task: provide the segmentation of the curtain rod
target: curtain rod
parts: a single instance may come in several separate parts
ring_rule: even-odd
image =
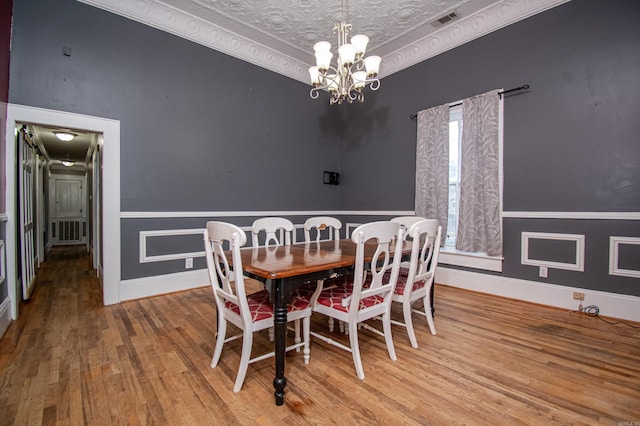
[[[501,98],[503,94],[505,94],[516,91],[529,89],[531,87],[527,84],[522,86],[499,92],[498,93],[498,94]],[[459,102],[450,103],[449,106],[452,107],[457,106],[462,104],[462,101],[457,101]],[[417,118],[417,114],[411,114],[410,117],[412,120]]]

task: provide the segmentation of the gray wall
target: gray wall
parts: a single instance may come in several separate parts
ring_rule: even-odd
[[[530,84],[530,91],[509,96],[505,102],[505,181],[504,206],[506,211],[640,211],[640,119],[640,55],[636,54],[640,31],[640,3],[633,0],[618,0],[615,5],[598,0],[573,1],[510,26],[383,79],[379,92],[367,93],[365,103],[330,107],[327,101],[308,99],[308,86],[168,34],[71,0],[22,0],[15,5],[9,102],[119,119],[121,123],[122,211],[363,210],[414,210],[415,137],[416,125],[409,115],[426,108],[491,90]],[[638,222],[508,219],[504,220],[505,276],[640,296],[637,279],[609,276],[606,270],[609,235],[640,236]],[[537,278],[537,268],[520,265],[520,236],[522,231],[584,233],[587,243],[585,273],[551,270],[547,280]],[[141,265],[137,262],[138,234],[140,230],[199,227],[200,220],[122,220],[122,279],[183,271],[183,262]],[[337,187],[322,184],[322,170],[341,171],[342,183]],[[62,45],[72,46],[72,57],[62,56]],[[550,252],[563,256],[562,248],[547,247]],[[633,263],[633,254],[625,253],[624,262]]]
[[[169,34],[72,0],[22,0],[15,3],[10,102],[117,119],[121,121],[121,211],[167,211],[281,209],[314,209],[327,205],[337,208],[339,201],[336,190],[322,184],[322,169],[335,169],[339,161],[339,143],[318,133],[321,115],[327,106],[308,97],[308,87],[301,83]],[[72,48],[71,58],[61,54],[64,45]]]
[[[306,210],[338,209],[340,187],[322,184],[322,171],[339,169],[340,140],[320,132],[329,106],[308,96],[309,86],[180,38],[73,0],[21,0],[15,4],[9,102],[116,119],[121,123],[121,211],[187,211]],[[122,233],[123,279],[173,272],[184,271],[184,262],[141,265],[137,263],[138,235],[128,229],[157,229],[154,220],[137,220],[135,225],[123,220]],[[195,226],[191,220],[174,223],[179,228]],[[71,57],[63,56],[63,46],[71,46]]]
[[[408,116],[429,107],[458,100],[497,88],[509,89],[529,83],[530,90],[507,95],[504,105],[504,210],[535,212],[640,212],[640,2],[631,0],[611,2],[581,0],[567,3],[466,44],[382,80],[382,89],[369,96],[356,115],[352,110],[349,133],[364,129],[356,138],[343,139],[342,164],[342,209],[414,209],[416,122]],[[504,276],[640,296],[638,279],[608,275],[609,236],[640,236],[640,224],[636,221],[586,220],[541,220],[504,218]],[[586,243],[584,273],[550,269],[548,279],[538,278],[538,268],[520,264],[520,238],[523,231],[584,234]],[[640,259],[634,246],[625,246],[624,255],[629,269],[640,270]],[[549,248],[555,261],[566,261],[567,247]]]

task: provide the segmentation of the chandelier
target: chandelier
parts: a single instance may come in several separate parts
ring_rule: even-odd
[[[337,22],[332,31],[338,35],[338,54],[336,67],[332,65],[331,61],[334,55],[330,50],[331,44],[325,41],[317,42],[314,46],[316,65],[309,68],[310,79],[313,86],[310,92],[311,99],[318,99],[320,90],[327,90],[330,94],[330,104],[340,104],[345,100],[351,103],[356,100],[363,102],[364,98],[363,90],[368,84],[371,90],[377,90],[381,84],[377,77],[381,60],[380,56],[372,56],[364,57],[369,38],[365,35],[354,35],[348,44],[347,38],[353,25],[342,22]]]

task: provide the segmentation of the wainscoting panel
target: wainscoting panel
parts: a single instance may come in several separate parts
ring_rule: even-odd
[[[585,239],[585,235],[551,233],[529,232],[522,232],[521,236],[522,244],[522,258],[521,262],[523,265],[544,266],[549,268],[562,269],[576,271],[584,271],[584,261]],[[574,250],[575,260],[570,263],[546,260],[531,258],[529,254],[531,240],[552,240],[562,242],[575,242],[575,248]]]
[[[640,246],[640,238],[636,237],[624,237],[610,236],[610,243],[609,272],[612,275],[640,278],[640,256],[635,257],[635,269],[621,268],[619,265],[620,251],[624,250],[624,246]]]
[[[584,213],[556,213],[541,218],[537,213],[519,212],[503,219],[505,247],[503,257],[496,260],[503,267],[484,271],[474,264],[469,265],[459,264],[459,256],[441,256],[437,279],[438,283],[554,306],[577,309],[578,303],[572,299],[573,290],[585,293],[586,298],[582,305],[598,304],[602,315],[630,319],[638,317],[629,311],[636,309],[640,292],[639,272],[629,265],[630,250],[637,250],[640,234],[637,226],[638,214]],[[250,234],[251,225],[257,217],[280,216],[289,218],[295,225],[294,241],[303,241],[303,224],[307,217],[326,215],[338,217],[343,223],[342,238],[348,237],[359,224],[377,220],[387,220],[396,216],[412,215],[411,211],[365,211],[267,212],[132,212],[122,214],[122,279],[120,289],[120,300],[128,300],[208,285],[201,235],[207,220],[219,220],[234,223]],[[549,277],[538,277],[541,265],[549,268]],[[193,258],[193,269],[186,269],[185,259]]]

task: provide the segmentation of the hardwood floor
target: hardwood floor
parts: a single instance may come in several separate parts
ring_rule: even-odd
[[[273,401],[273,358],[250,365],[242,391],[232,393],[242,341],[227,342],[218,368],[210,369],[215,329],[215,305],[209,287],[103,307],[98,283],[82,247],[55,248],[42,266],[31,302],[20,305],[20,318],[12,324],[0,342],[0,424],[30,425],[41,424],[169,424],[173,425],[230,424],[408,424],[529,425],[612,424],[640,422],[640,330],[623,324],[611,325],[595,317],[441,286],[436,287],[436,337],[430,334],[425,320],[414,318],[419,348],[413,350],[403,329],[393,326],[398,362],[390,361],[382,338],[362,329],[360,341],[366,379],[357,380],[350,354],[318,341],[312,341],[311,363],[305,367],[301,353],[287,357],[287,392],[284,406],[276,407]],[[254,354],[271,348],[266,333],[254,339]],[[325,318],[314,316],[312,329],[327,330]],[[335,339],[345,339],[336,331]]]

